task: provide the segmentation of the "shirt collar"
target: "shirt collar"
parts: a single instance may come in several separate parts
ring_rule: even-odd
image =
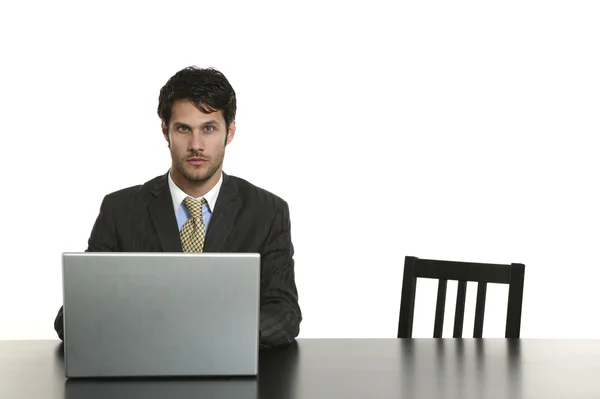
[[[169,169],[168,178],[169,187],[173,203],[174,212],[177,214],[182,202],[188,195],[179,188],[174,182],[171,176],[171,172]],[[223,178],[222,172],[216,185],[210,190],[204,196],[196,198],[197,199],[204,197],[207,201],[210,212],[212,213],[216,204]]]

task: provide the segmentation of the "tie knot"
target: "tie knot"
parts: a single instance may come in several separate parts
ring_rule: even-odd
[[[192,217],[200,219],[202,219],[202,206],[208,202],[206,200],[203,196],[202,198],[198,200],[188,196],[184,200],[184,202]]]

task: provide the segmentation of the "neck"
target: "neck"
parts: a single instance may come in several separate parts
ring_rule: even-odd
[[[179,172],[176,168],[172,167],[170,173],[175,184],[186,194],[194,198],[202,197],[212,189],[218,182],[222,174],[222,168],[220,168],[208,179],[204,181],[190,181]]]

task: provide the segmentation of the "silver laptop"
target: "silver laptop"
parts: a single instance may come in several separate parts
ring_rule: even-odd
[[[63,253],[64,352],[66,377],[179,377],[202,376],[256,376],[258,372],[259,323],[260,305],[260,254],[206,253],[91,253]]]

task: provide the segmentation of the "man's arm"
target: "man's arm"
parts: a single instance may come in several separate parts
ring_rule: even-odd
[[[114,252],[118,251],[118,244],[115,231],[113,210],[110,202],[110,198],[106,196],[101,204],[100,211],[92,230],[88,243],[88,248],[85,252]],[[60,340],[64,340],[63,306],[61,306],[55,319],[54,324],[54,328]]]
[[[260,334],[260,342],[261,348],[272,347],[288,344],[293,342],[299,333],[299,328],[302,317],[298,301],[298,295],[295,282],[294,263],[293,257],[294,251],[291,239],[291,233],[289,211],[288,205],[285,203],[277,212],[261,254],[263,280],[261,287]]]

